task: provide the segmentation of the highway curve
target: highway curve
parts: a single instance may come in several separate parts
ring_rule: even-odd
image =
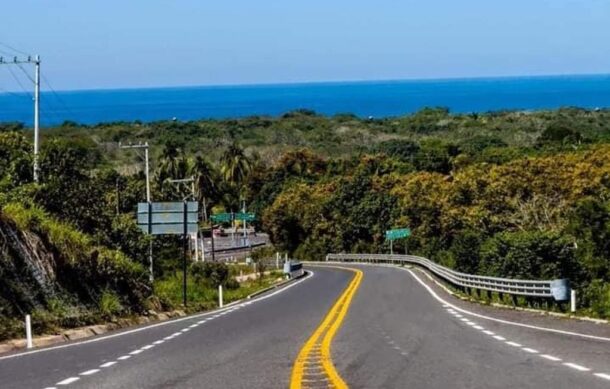
[[[51,349],[0,357],[0,388],[239,388],[338,387],[363,388],[593,388],[610,387],[610,344],[607,340],[584,338],[517,326],[480,317],[480,311],[468,311],[470,304],[460,305],[437,288],[429,289],[406,270],[384,267],[345,265],[362,272],[356,283],[357,272],[343,269],[310,266],[313,276],[282,290],[265,295],[246,304],[235,305],[225,310],[126,332],[120,335]],[[320,379],[315,378],[316,371],[306,365],[318,361]],[[431,292],[446,300],[440,302]],[[324,354],[325,342],[329,355]]]

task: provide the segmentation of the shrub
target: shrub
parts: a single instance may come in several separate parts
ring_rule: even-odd
[[[106,318],[110,318],[120,313],[123,311],[123,307],[118,296],[112,291],[108,290],[104,290],[101,295],[98,304],[100,313]]]

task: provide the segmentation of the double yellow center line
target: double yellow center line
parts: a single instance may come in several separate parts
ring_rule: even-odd
[[[291,378],[290,389],[313,388],[330,387],[343,389],[349,388],[338,373],[332,361],[330,348],[332,340],[346,315],[353,297],[363,277],[363,272],[359,270],[341,267],[341,269],[353,271],[355,274],[350,283],[329,311],[319,326],[301,349],[293,366]]]

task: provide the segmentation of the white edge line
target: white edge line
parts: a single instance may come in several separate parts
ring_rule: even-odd
[[[504,342],[508,345],[515,347],[520,347],[518,348],[524,347],[520,344],[515,342],[509,341]]]
[[[610,338],[561,330],[545,327],[541,327],[533,325],[509,321],[488,316],[472,312],[447,302],[443,299],[428,285],[417,276],[411,269],[401,268],[397,268],[395,269],[404,270],[410,273],[421,285],[425,287],[430,294],[441,303],[449,305],[454,309],[465,314],[483,319],[520,327],[537,330],[585,338],[610,342]]]
[[[80,342],[66,344],[45,348],[18,353],[0,357],[0,360],[10,359],[38,353],[65,348],[77,346],[101,341],[143,331],[162,326],[173,324],[187,320],[191,320],[216,314],[222,311],[227,310],[233,307],[228,305],[223,308],[209,312],[205,312],[172,320],[157,323],[105,336],[84,340]],[[312,270],[305,270],[308,275],[293,283],[278,288],[273,293],[260,295],[249,300],[248,304],[265,300],[298,285],[316,275]],[[238,304],[241,300],[236,301],[229,304]]]
[[[63,380],[57,383],[56,385],[68,385],[79,380],[81,378],[77,377],[70,377],[68,378]]]
[[[561,358],[556,357],[551,355],[545,354],[541,355],[541,357],[542,357],[549,360],[557,362],[557,361],[561,361]]]
[[[592,370],[588,368],[577,364],[567,362],[562,364],[573,369],[580,371],[588,371]]]
[[[100,371],[100,369],[91,369],[89,370],[88,370],[79,374],[79,375],[84,376],[88,376],[96,373]]]
[[[600,373],[594,373],[595,376],[608,380],[610,380],[610,374]]]
[[[106,368],[112,366],[118,362],[115,361],[109,361],[111,362],[107,362],[99,366],[102,368]]]

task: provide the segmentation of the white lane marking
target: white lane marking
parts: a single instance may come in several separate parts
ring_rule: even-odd
[[[152,343],[155,345],[157,345],[161,344],[165,342],[165,340],[158,340]]]
[[[397,346],[393,346],[393,349],[397,350],[401,350],[401,348]]]
[[[484,319],[510,325],[542,331],[550,332],[579,337],[610,342],[610,338],[568,331],[559,330],[551,328],[538,326],[510,321],[496,318],[472,312],[447,302],[443,299],[429,286],[423,281],[410,269],[400,268],[396,269],[407,271],[438,301],[443,304],[447,304],[456,310],[465,314]]]
[[[540,356],[542,357],[549,360],[557,362],[557,361],[561,361],[561,358],[560,358],[546,354],[544,354]]]
[[[169,340],[173,339],[173,336],[167,336],[162,339],[164,340]]]
[[[408,353],[404,352],[401,352],[401,355],[404,356],[408,356]]]
[[[463,316],[459,314],[454,314],[454,316],[458,318],[462,318]]]
[[[180,332],[176,332],[170,335],[173,336],[173,337],[181,335],[181,333]]]
[[[484,328],[478,325],[476,325],[474,326],[472,327],[478,330],[484,330]]]
[[[107,362],[99,366],[102,368],[106,368],[111,366],[117,363],[116,361],[109,361],[111,362]]]
[[[57,383],[57,385],[68,385],[79,380],[81,378],[77,377],[72,377],[65,379]]]
[[[184,333],[190,331],[190,329],[189,328],[185,328],[180,331]]]
[[[147,350],[154,347],[154,345],[150,344],[152,345],[147,345],[142,347],[141,350]]]
[[[574,369],[580,371],[589,371],[592,370],[588,368],[577,364],[571,363],[563,363],[563,365]]]
[[[46,389],[58,389],[55,387],[45,387],[47,388],[43,388]]]
[[[495,333],[491,331],[487,330],[484,330],[483,332],[488,335],[493,336],[495,335]]]
[[[494,339],[501,341],[506,341],[506,338],[503,337],[498,335],[493,336]]]
[[[131,358],[131,355],[126,355],[122,356],[116,359],[121,360],[125,360]]]
[[[143,352],[143,350],[139,349],[137,350],[135,350],[129,353],[131,355],[137,355]]]
[[[78,375],[84,376],[88,376],[96,373],[100,371],[100,369],[92,369],[81,373]]]
[[[505,343],[511,346],[516,347],[524,347],[520,344],[515,342],[510,341],[506,341]]]
[[[526,347],[523,347],[523,350],[529,353],[536,354],[538,353],[538,351],[534,349]]]
[[[595,376],[608,380],[610,380],[610,374],[600,373],[594,373]]]
[[[193,324],[188,327],[190,328],[194,328],[198,326],[198,324]]]
[[[473,327],[477,325],[476,323],[472,322],[467,322],[466,324]]]
[[[154,324],[104,336],[99,337],[95,337],[78,342],[38,349],[0,357],[0,360],[16,358],[38,353],[65,348],[78,346],[91,343],[98,342],[151,329],[177,323],[184,321],[196,319],[209,316],[224,310],[233,308],[228,306],[211,312],[206,312]],[[265,300],[284,292],[294,287],[315,276],[315,272],[311,270],[306,270],[307,276],[306,276],[295,282],[281,287],[272,293],[260,295],[243,304],[247,305]],[[230,304],[238,303],[236,302]]]
[[[469,322],[469,319],[465,318],[461,318],[460,320],[464,322]]]

